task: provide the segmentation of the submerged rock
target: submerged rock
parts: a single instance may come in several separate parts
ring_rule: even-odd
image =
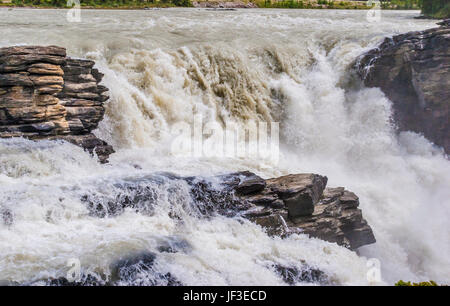
[[[161,273],[155,268],[156,254],[144,251],[139,253],[131,254],[113,263],[110,268],[110,273],[92,273],[82,272],[78,280],[72,281],[64,277],[50,279],[37,281],[30,283],[33,285],[45,284],[51,286],[121,286],[125,285],[136,286],[180,286],[183,284],[169,273]]]
[[[383,43],[378,47],[361,56],[357,61],[356,66],[358,73],[364,81],[365,85],[369,87],[379,87],[393,103],[394,118],[400,130],[408,130],[422,134],[437,145],[442,146],[447,154],[450,152],[450,115],[449,111],[450,99],[450,26],[448,20],[440,23],[441,27],[422,31],[411,32],[385,39]]]
[[[279,274],[283,281],[291,286],[303,282],[312,283],[327,284],[329,281],[326,275],[323,271],[311,267],[305,264],[300,269],[296,267],[291,266],[287,266],[276,264],[274,268],[277,274]]]
[[[11,210],[10,209],[2,208],[0,206],[0,213],[1,219],[5,225],[9,226],[12,225],[13,221],[13,215]]]
[[[44,47],[40,46],[17,46],[19,47],[0,48],[0,138],[23,137],[35,140],[44,139],[62,139],[84,148],[91,153],[96,153],[101,162],[105,162],[114,149],[90,132],[95,129],[103,118],[105,110],[103,104],[108,99],[107,88],[99,84],[103,76],[97,69],[93,68],[95,62],[88,60],[67,58],[65,48],[53,46]]]
[[[56,279],[51,279],[45,282],[46,285],[51,286],[59,286],[70,287],[91,286],[105,286],[109,284],[99,276],[94,274],[88,274],[86,275],[81,275],[80,280],[76,281],[71,281],[68,279],[64,277],[54,278]]]

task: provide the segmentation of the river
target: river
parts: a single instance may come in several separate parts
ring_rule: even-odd
[[[391,284],[399,280],[433,280],[446,283],[450,282],[450,202],[450,162],[421,135],[407,132],[396,134],[391,119],[391,103],[379,89],[363,87],[353,73],[351,65],[359,55],[377,46],[386,36],[434,27],[434,21],[413,19],[417,11],[382,11],[380,21],[369,22],[366,11],[253,9],[230,11],[214,11],[202,9],[169,9],[137,11],[82,10],[80,22],[67,22],[65,10],[0,9],[0,47],[22,44],[33,45],[55,45],[66,47],[69,56],[93,59],[105,75],[103,83],[110,89],[111,98],[106,104],[106,116],[94,133],[114,146],[116,153],[111,156],[109,164],[101,165],[81,149],[70,144],[45,141],[37,143],[22,139],[0,140],[0,207],[13,215],[13,224],[0,223],[0,282],[32,283],[66,274],[68,259],[78,259],[84,270],[107,275],[112,262],[130,253],[145,250],[158,253],[158,247],[168,241],[181,241],[186,247],[180,252],[158,254],[153,275],[142,274],[138,284],[165,283],[160,276],[168,273],[186,285],[283,285],[283,281],[271,267],[273,263],[296,266],[303,260],[326,273],[335,285],[371,284],[367,279],[368,259],[375,258],[380,261],[382,283]],[[183,187],[168,183],[157,186],[157,208],[150,214],[128,210],[117,216],[101,218],[91,215],[82,199],[84,195],[114,197],[117,183],[138,179],[159,171],[168,171],[183,175],[208,176],[237,170],[250,170],[266,178],[292,173],[312,172],[328,176],[330,186],[343,186],[359,195],[363,214],[373,229],[378,243],[360,248],[358,254],[336,245],[298,234],[285,239],[268,237],[258,226],[239,219],[226,217],[202,218],[189,212],[189,196]],[[280,122],[279,160],[269,160],[247,157],[220,158],[172,154],[173,125],[181,122],[192,124],[199,115],[204,122],[234,122],[242,129],[251,121]],[[180,218],[170,218],[175,210]]]

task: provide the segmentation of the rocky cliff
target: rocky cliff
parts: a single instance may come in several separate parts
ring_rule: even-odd
[[[436,144],[443,147],[447,154],[450,152],[450,123],[449,119],[450,89],[450,32],[449,19],[440,23],[441,27],[422,31],[412,32],[388,38],[377,48],[361,56],[356,63],[356,69],[367,87],[379,87],[393,103],[394,119],[400,130],[408,130],[423,134],[427,138]]]
[[[113,151],[112,147],[91,133],[102,119],[105,111],[103,104],[108,98],[107,88],[99,84],[103,76],[97,69],[93,68],[95,62],[87,60],[67,58],[65,48],[53,46],[44,47],[38,46],[22,46],[18,47],[0,48],[0,138],[21,137],[32,139],[62,139],[83,147],[91,153],[95,152],[101,162],[105,162]]]

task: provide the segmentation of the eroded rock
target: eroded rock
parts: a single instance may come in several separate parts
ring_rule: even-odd
[[[108,157],[113,151],[112,147],[91,133],[103,118],[105,110],[103,104],[108,99],[107,88],[99,84],[103,76],[97,69],[93,68],[95,62],[88,60],[67,58],[65,48],[53,46],[44,47],[40,46],[16,46],[18,47],[0,48],[0,138],[23,137],[35,140],[44,139],[62,139],[82,147],[92,153],[96,152],[101,162],[106,162]]]

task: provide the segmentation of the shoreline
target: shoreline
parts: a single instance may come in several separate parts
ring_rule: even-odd
[[[222,11],[227,11],[241,9],[247,10],[248,9],[275,9],[298,10],[370,10],[373,8],[361,5],[357,7],[352,6],[346,7],[339,7],[337,6],[332,8],[324,7],[297,7],[293,8],[289,7],[234,7],[230,8],[214,7],[177,6],[169,4],[163,5],[159,5],[141,7],[127,6],[120,7],[106,6],[83,6],[79,8],[82,10],[154,10],[176,8],[183,8],[200,9]],[[10,5],[6,3],[0,3],[0,9],[27,9],[50,10],[67,10],[72,9],[69,7],[47,6],[26,6]],[[421,10],[416,8],[412,9],[383,8],[382,8],[380,10],[396,11],[396,10],[419,11]],[[431,19],[435,19],[433,18],[420,15],[415,18]]]

